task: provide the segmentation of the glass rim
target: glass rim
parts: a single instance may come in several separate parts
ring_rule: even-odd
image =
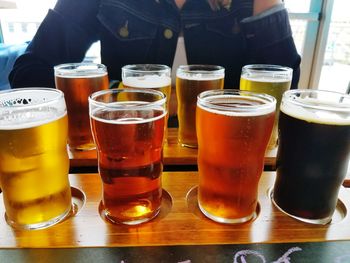
[[[164,64],[127,64],[129,65],[124,65],[122,68],[122,72],[126,71],[130,72],[139,73],[158,73],[163,72],[168,73],[166,72],[171,72],[171,68],[168,66]],[[151,68],[153,69],[148,69],[147,67]],[[136,68],[139,67],[141,68]]]
[[[248,70],[251,72],[262,72],[271,73],[269,72],[278,73],[283,73],[285,72],[291,74],[293,71],[293,69],[289,67],[275,64],[249,64],[242,67],[242,71],[244,70]]]
[[[89,105],[93,105],[97,107],[114,109],[115,110],[135,110],[153,108],[165,105],[167,99],[165,94],[160,91],[152,89],[129,88],[114,88],[116,89],[101,90],[93,93],[88,97]],[[159,96],[159,99],[151,102],[146,102],[146,104],[135,104],[131,106],[129,103],[128,105],[122,104],[116,104],[117,101],[109,102],[105,102],[97,101],[96,98],[105,95],[119,93],[144,93],[151,94]],[[167,110],[165,106],[164,107],[164,111]]]
[[[187,65],[179,65],[177,69],[177,72],[187,73],[190,74],[195,73],[195,74],[199,73],[204,74],[224,74],[225,70],[225,68],[224,67],[219,65],[203,64],[191,64]]]
[[[269,113],[276,109],[276,99],[272,96],[264,93],[260,93],[249,91],[245,91],[237,89],[219,89],[215,90],[210,90],[202,92],[197,96],[197,105],[200,106],[211,109],[226,112],[253,112],[260,111],[264,110]],[[225,96],[225,95],[237,97],[249,97],[257,99],[266,103],[262,104],[250,105],[218,105],[210,102],[207,98],[212,97]]]
[[[293,105],[298,106],[305,108],[336,112],[350,112],[350,96],[349,94],[326,90],[304,89],[295,89],[293,90],[289,90],[284,93],[282,99],[282,103],[289,103]],[[326,95],[325,99],[317,101],[317,106],[313,101],[309,100],[305,100],[299,96],[305,95],[303,97],[311,98],[311,94],[317,94]],[[332,98],[333,100],[336,95],[337,100],[331,101]],[[345,98],[346,102],[342,103]]]
[[[54,72],[55,76],[60,76],[65,73],[65,74],[69,73],[70,76],[83,77],[91,73],[104,75],[107,74],[107,67],[103,64],[99,63],[87,62],[81,62],[79,63],[67,63],[61,64],[54,66]],[[78,68],[81,67],[80,69]]]
[[[36,108],[34,107],[49,105],[58,101],[62,99],[64,99],[64,93],[60,90],[52,88],[42,87],[27,87],[23,88],[19,88],[0,91],[0,109],[8,109],[13,108],[11,109],[26,108]],[[11,99],[11,95],[14,94],[29,93],[27,94],[32,96],[33,92],[41,92],[39,93],[45,92],[53,94],[56,92],[57,96],[39,102],[37,101],[33,103],[23,104],[12,104],[6,103],[3,99],[8,96],[8,99]]]

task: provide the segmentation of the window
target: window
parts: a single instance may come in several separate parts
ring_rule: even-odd
[[[350,78],[346,72],[350,72],[350,17],[346,8],[348,0],[284,0],[285,5],[288,10],[291,21],[292,30],[298,52],[302,57],[301,72],[301,76],[299,84],[299,88],[313,88],[335,90],[345,92],[350,82]],[[16,9],[0,9],[0,39],[7,44],[12,44],[21,43],[31,40],[48,10],[54,6],[57,0],[11,0],[17,5]],[[90,61],[99,62],[99,42],[91,47],[86,56],[86,61]]]
[[[319,89],[334,90],[341,92],[350,92],[348,89],[350,83],[350,17],[348,8],[346,8],[348,0],[334,0],[333,9],[330,15],[328,32],[324,38],[325,46],[324,56],[322,65],[320,67],[320,76],[318,86]]]

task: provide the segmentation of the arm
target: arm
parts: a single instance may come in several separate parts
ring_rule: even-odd
[[[280,0],[254,0],[253,15],[256,15],[261,13],[277,5],[282,3],[282,1]]]
[[[54,74],[53,67],[61,63],[78,62],[82,61],[87,50],[93,42],[97,40],[97,23],[96,16],[98,4],[98,0],[78,0],[74,1],[68,0],[59,0],[53,10],[49,10],[47,15],[41,24],[36,34],[23,55],[17,59],[10,75],[9,80],[12,88],[35,86],[48,87],[55,87],[54,82]]]
[[[254,5],[253,16],[243,19],[241,22],[242,31],[246,41],[247,49],[247,55],[246,64],[260,63],[263,64],[274,64],[286,66],[293,68],[293,73],[292,88],[297,88],[300,75],[300,57],[295,46],[290,25],[287,11],[279,0],[255,0]]]

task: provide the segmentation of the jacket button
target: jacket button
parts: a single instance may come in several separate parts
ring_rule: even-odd
[[[167,39],[171,39],[173,37],[173,33],[172,30],[168,29],[165,29],[164,32],[164,37]]]
[[[127,27],[124,26],[120,28],[119,31],[119,35],[124,38],[127,38],[129,34],[129,32]]]

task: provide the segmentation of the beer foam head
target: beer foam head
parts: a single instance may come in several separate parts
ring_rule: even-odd
[[[222,79],[224,78],[224,74],[207,73],[201,72],[193,72],[189,73],[189,72],[178,71],[177,73],[177,77],[182,79],[200,81],[206,81]]]
[[[165,117],[166,113],[167,113],[165,108],[160,106],[155,106],[148,108],[139,108],[146,104],[139,101],[130,101],[126,102],[117,102],[113,103],[113,107],[108,108],[98,108],[90,109],[90,117],[100,122],[111,124],[138,124],[152,122]]]
[[[276,100],[272,97],[267,95],[265,96],[271,97],[271,101],[266,100],[263,96],[246,96],[238,95],[229,94],[225,95],[216,95],[212,97],[203,98],[203,102],[199,99],[197,103],[198,107],[210,112],[227,116],[257,116],[266,115],[271,113],[275,111],[276,105]]]
[[[284,76],[268,76],[260,75],[252,76],[248,75],[244,76],[243,74],[242,79],[244,79],[250,81],[256,82],[260,82],[267,83],[265,82],[272,83],[278,83],[291,81],[292,80],[288,77]]]
[[[335,93],[329,93],[325,92],[322,96],[318,96],[317,98],[309,97],[297,97],[289,94],[293,94],[293,90],[292,92],[285,93],[282,101],[280,110],[286,114],[295,118],[314,123],[333,125],[350,125],[350,96],[345,101],[341,100],[343,94]],[[335,99],[334,95],[340,95]]]
[[[58,76],[62,78],[92,78],[101,77],[107,75],[107,70],[106,66],[102,64],[90,63],[67,63],[69,64],[64,64],[58,65],[54,67],[55,76]]]
[[[223,79],[225,75],[225,70],[223,67],[214,65],[199,65],[193,64],[195,65],[180,65],[177,70],[176,73],[177,78],[189,80],[202,81],[207,81],[214,80]]]
[[[39,88],[28,88],[24,89],[13,89],[7,92],[0,92],[0,129],[7,130],[28,128],[37,126],[51,122],[66,115],[66,107],[63,94],[61,91],[55,89]]]
[[[145,76],[135,77],[124,77],[122,81],[125,86],[137,88],[159,88],[163,87],[168,86],[171,84],[171,78],[167,76],[163,75],[143,75]]]

